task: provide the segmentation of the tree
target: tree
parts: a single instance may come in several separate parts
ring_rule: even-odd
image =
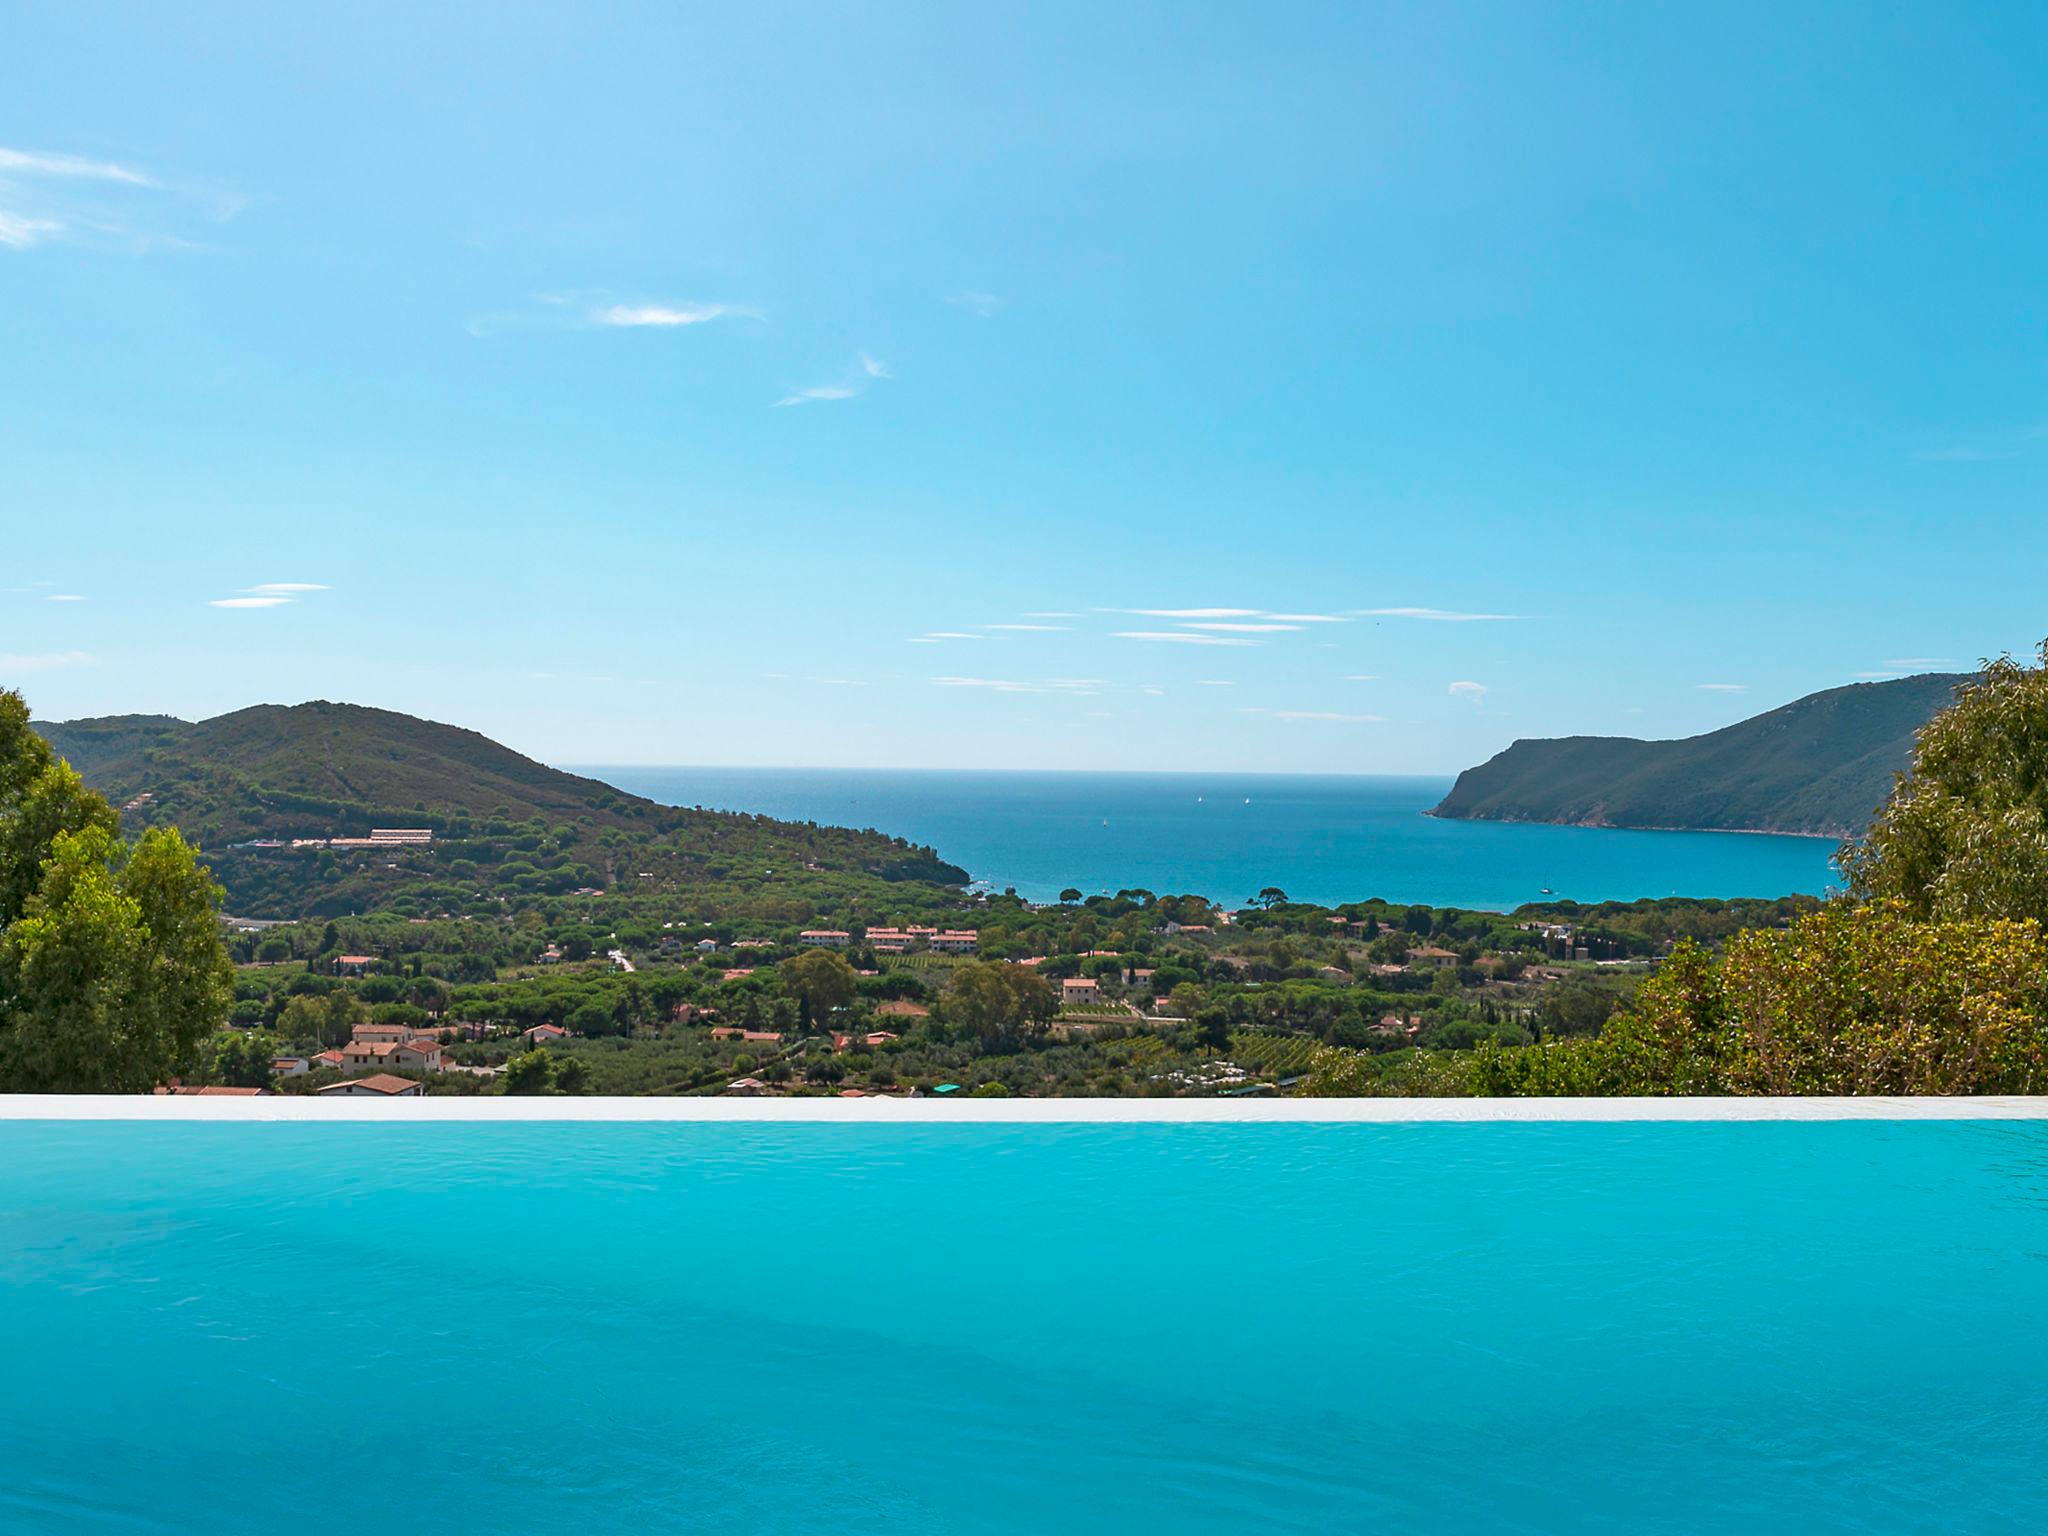
[[[946,1023],[971,1031],[988,1050],[1011,1049],[1026,1039],[1042,1034],[1058,1011],[1058,995],[1050,983],[1031,968],[981,960],[957,967],[939,1004]]]
[[[1910,771],[1899,779],[1864,840],[1846,842],[1836,859],[1858,899],[1897,899],[1914,918],[2030,918],[2048,924],[2048,640],[2038,652],[2043,666],[2025,667],[2006,657],[1986,664],[1978,680],[1960,689],[1955,702],[1920,730]]]
[[[824,949],[812,949],[781,962],[777,969],[784,989],[798,1000],[807,1021],[814,1027],[824,1027],[834,1010],[850,1005],[856,995],[859,977],[853,967],[842,955]]]
[[[278,1016],[277,1029],[284,1038],[293,1041],[311,1041],[322,1048],[334,1048],[352,1039],[357,1025],[370,1019],[369,1010],[345,988],[335,987],[327,992],[301,994],[290,998]]]
[[[152,829],[129,848],[118,841],[116,813],[30,728],[27,708],[19,693],[0,691],[0,1089],[55,1092],[142,1091],[196,1065],[200,1041],[226,1024],[233,997],[233,972],[217,926],[220,889],[176,830]]]
[[[213,1036],[209,1077],[214,1082],[230,1086],[263,1088],[270,1086],[274,1073],[274,1063],[277,1052],[275,1039],[267,1034],[230,1029]]]
[[[588,1069],[580,1059],[572,1056],[560,1061],[555,1068],[554,1085],[555,1091],[567,1095],[582,1094],[588,1092]]]
[[[1731,939],[1719,961],[1689,940],[1681,942],[1628,1009],[1612,1018],[1598,1036],[1520,1048],[1479,1047],[1474,1060],[1475,1091],[1496,1094],[1884,1094],[2037,1093],[2048,1087],[2048,941],[2032,920],[1919,921],[1897,900],[1859,907],[1838,901],[1778,931],[1745,930]]]
[[[1260,890],[1257,895],[1249,899],[1246,905],[1265,910],[1270,910],[1277,906],[1286,904],[1288,899],[1284,890],[1276,886],[1268,886]]]
[[[1059,894],[1058,900],[1063,905],[1070,905],[1081,902],[1083,893],[1077,888],[1069,887],[1062,890]]]
[[[556,1079],[553,1058],[546,1049],[538,1047],[512,1057],[507,1063],[501,1079],[502,1090],[505,1094],[526,1096],[543,1095],[553,1091]]]

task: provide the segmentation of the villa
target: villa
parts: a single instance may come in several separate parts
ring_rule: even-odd
[[[1099,984],[1095,979],[1086,977],[1064,978],[1061,983],[1061,1001],[1063,1005],[1086,1005],[1098,1002],[1102,996]]]
[[[320,1095],[350,1096],[365,1095],[392,1097],[423,1096],[425,1087],[419,1081],[388,1074],[375,1074],[368,1077],[328,1085],[317,1090]]]
[[[798,937],[802,943],[815,947],[844,948],[850,944],[850,933],[843,930],[803,930]]]

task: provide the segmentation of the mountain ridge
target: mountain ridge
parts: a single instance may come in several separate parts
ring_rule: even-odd
[[[1520,739],[1485,763],[1464,771],[1431,814],[1443,817],[1634,829],[1743,831],[1841,838],[1861,832],[1909,762],[1916,733],[1972,674],[1923,674],[1822,690],[1716,731],[1670,740],[1590,736]]]
[[[449,903],[463,887],[541,896],[629,881],[648,894],[740,881],[752,865],[755,884],[780,891],[845,879],[964,886],[969,875],[931,850],[883,833],[662,804],[603,782],[549,767],[468,728],[366,706],[318,700],[296,705],[257,705],[193,723],[162,715],[126,715],[34,724],[57,753],[122,810],[125,830],[173,824],[198,846],[239,907],[298,913],[367,910],[409,886],[430,885]],[[327,845],[335,838],[359,838],[377,827],[421,827],[433,832],[432,845],[337,859]]]

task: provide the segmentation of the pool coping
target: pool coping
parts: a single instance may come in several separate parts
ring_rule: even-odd
[[[1698,1098],[1358,1099],[871,1098],[442,1097],[394,1098],[300,1096],[0,1095],[0,1121],[499,1123],[577,1122],[816,1123],[868,1125],[1104,1123],[1347,1124],[1571,1122],[1980,1121],[2048,1119],[2048,1096]]]

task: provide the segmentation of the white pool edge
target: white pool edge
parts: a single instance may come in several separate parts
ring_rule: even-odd
[[[0,1095],[0,1121],[306,1122],[576,1122],[817,1123],[867,1125],[1090,1123],[1402,1124],[1406,1123],[2029,1120],[2048,1119],[2048,1096],[1815,1098],[1285,1099],[1110,1099],[815,1098],[461,1097],[384,1098],[295,1096],[235,1097],[89,1095]]]

